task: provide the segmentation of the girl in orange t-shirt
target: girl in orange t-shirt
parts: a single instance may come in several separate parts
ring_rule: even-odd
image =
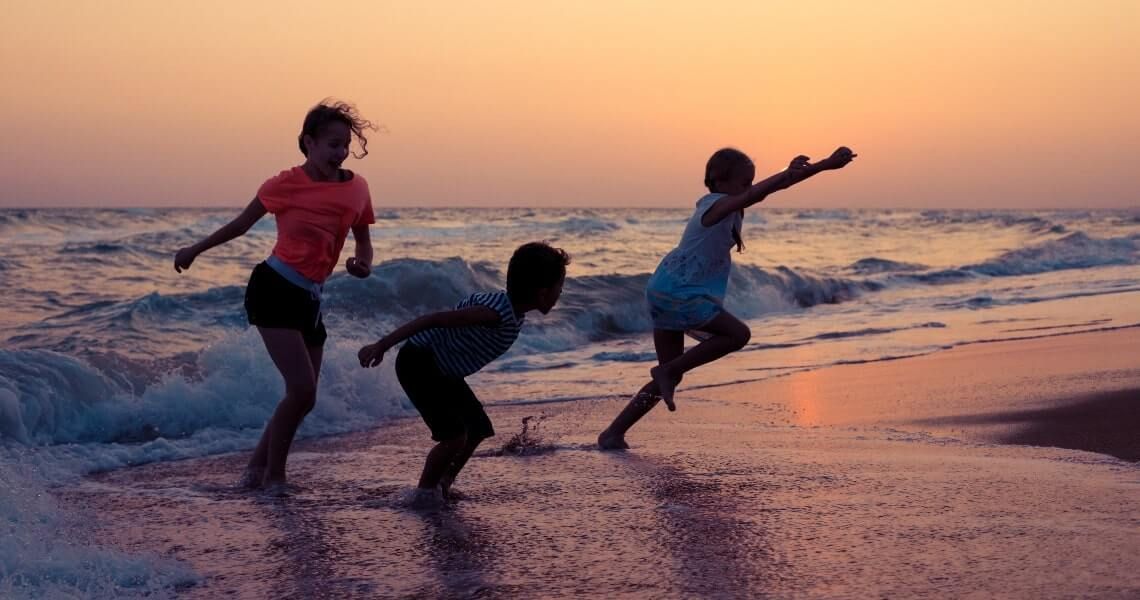
[[[352,104],[325,101],[308,111],[298,141],[306,162],[269,179],[259,189],[256,196],[238,217],[195,245],[180,249],[173,260],[176,271],[189,268],[198,254],[245,234],[265,213],[275,214],[278,236],[270,258],[254,267],[246,291],[245,306],[250,324],[256,326],[273,361],[285,380],[286,392],[266,426],[241,482],[245,487],[283,487],[286,481],[286,458],[298,426],[314,406],[326,332],[321,316],[320,297],[324,282],[333,271],[350,229],[355,241],[355,255],[347,260],[344,268],[355,277],[369,277],[373,255],[368,229],[375,219],[367,184],[363,177],[341,167],[354,136],[360,144],[362,159],[367,153],[364,130],[376,127],[359,116]]]

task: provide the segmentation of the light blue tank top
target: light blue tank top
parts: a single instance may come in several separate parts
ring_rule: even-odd
[[[710,193],[697,201],[695,211],[688,223],[676,248],[663,258],[648,283],[648,290],[680,299],[703,296],[722,302],[726,294],[729,275],[731,271],[731,251],[735,244],[733,229],[739,231],[742,225],[743,217],[740,211],[709,227],[704,226],[701,222],[702,217],[713,204],[726,194]]]

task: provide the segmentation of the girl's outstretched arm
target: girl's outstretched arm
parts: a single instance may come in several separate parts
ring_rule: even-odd
[[[840,147],[829,157],[814,164],[809,162],[809,158],[801,155],[793,159],[787,169],[754,184],[743,193],[718,199],[702,216],[701,223],[707,227],[714,225],[728,216],[762,201],[770,194],[790,187],[826,170],[840,169],[850,163],[857,155],[845,147]]]
[[[477,305],[454,310],[433,313],[419,317],[401,326],[375,343],[363,347],[357,354],[362,367],[373,367],[379,364],[387,350],[406,339],[425,329],[459,327],[483,325],[491,325],[499,322],[501,318],[498,312],[487,306]]]
[[[373,258],[373,248],[370,239],[369,225],[353,225],[352,230],[355,246],[354,256],[347,259],[345,266],[346,270],[351,274],[360,278],[366,278],[370,275]]]
[[[188,269],[198,255],[214,247],[225,243],[246,233],[268,211],[256,196],[237,217],[198,243],[181,249],[177,252],[174,261],[175,270],[180,273],[184,269]]]

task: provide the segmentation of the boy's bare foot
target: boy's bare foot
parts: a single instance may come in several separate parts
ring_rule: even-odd
[[[268,480],[263,484],[259,490],[259,495],[267,497],[283,498],[294,494],[303,489],[298,486],[288,484],[286,480],[282,479]]]
[[[624,436],[618,435],[614,435],[607,430],[599,434],[597,442],[599,447],[604,450],[624,450],[629,449],[628,443],[624,440]]]
[[[445,501],[452,502],[468,500],[470,498],[461,491],[450,486],[443,494]]]
[[[662,399],[670,411],[675,411],[676,409],[673,399],[676,383],[675,379],[667,373],[662,365],[651,368],[650,374],[660,393]]]
[[[449,499],[454,478],[447,475],[445,475],[440,479],[439,486],[443,499]]]
[[[407,506],[412,509],[417,510],[437,510],[444,507],[444,501],[442,493],[438,487],[434,488],[418,488],[418,486],[407,500]]]
[[[235,486],[242,489],[251,490],[257,489],[262,486],[264,478],[264,468],[247,467]]]
[[[440,479],[439,488],[443,499],[448,502],[466,500],[469,498],[459,490],[453,489],[454,477],[446,475]]]

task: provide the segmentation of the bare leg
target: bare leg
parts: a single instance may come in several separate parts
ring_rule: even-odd
[[[468,438],[463,448],[453,459],[440,480],[441,489],[445,498],[449,496],[451,486],[478,446],[485,438]]]
[[[274,428],[270,426],[272,418],[264,430],[252,455],[239,485],[250,488],[258,488],[264,483],[267,467],[270,435]],[[314,388],[319,381],[319,377],[323,356],[323,347],[319,346],[306,348],[314,376]]]
[[[660,364],[650,369],[651,380],[656,392],[655,397],[664,401],[669,411],[675,411],[676,407],[673,398],[675,392],[675,388],[679,381],[674,381],[672,376]]]
[[[259,471],[264,473],[263,484],[284,483],[286,479],[285,469],[288,452],[298,427],[303,419],[312,409],[315,404],[318,374],[323,353],[321,347],[307,348],[299,331],[289,329],[257,327],[272,359],[285,380],[286,392],[268,423],[247,467],[247,478]]]
[[[608,450],[613,449],[628,449],[629,445],[624,438],[625,432],[644,416],[660,401],[656,383],[651,381],[643,386],[640,390],[623,409],[611,424],[598,436],[598,444],[600,448]]]
[[[672,399],[675,387],[685,373],[699,366],[709,363],[741,348],[748,343],[751,333],[747,326],[728,312],[722,311],[701,329],[714,335],[704,341],[684,352],[679,356],[667,361],[660,361],[659,365],[651,369],[651,377],[656,384],[663,400],[671,410],[675,410]]]
[[[462,434],[458,437],[439,442],[428,454],[419,483],[419,488],[432,489],[436,488],[456,457],[460,456],[467,444],[466,436]]]
[[[659,393],[657,384],[651,381],[645,384],[609,426],[598,436],[598,444],[603,449],[625,449],[629,447],[624,438],[626,431],[649,412],[659,401]],[[684,333],[678,331],[654,330],[654,341],[659,363],[664,364],[684,354]]]

